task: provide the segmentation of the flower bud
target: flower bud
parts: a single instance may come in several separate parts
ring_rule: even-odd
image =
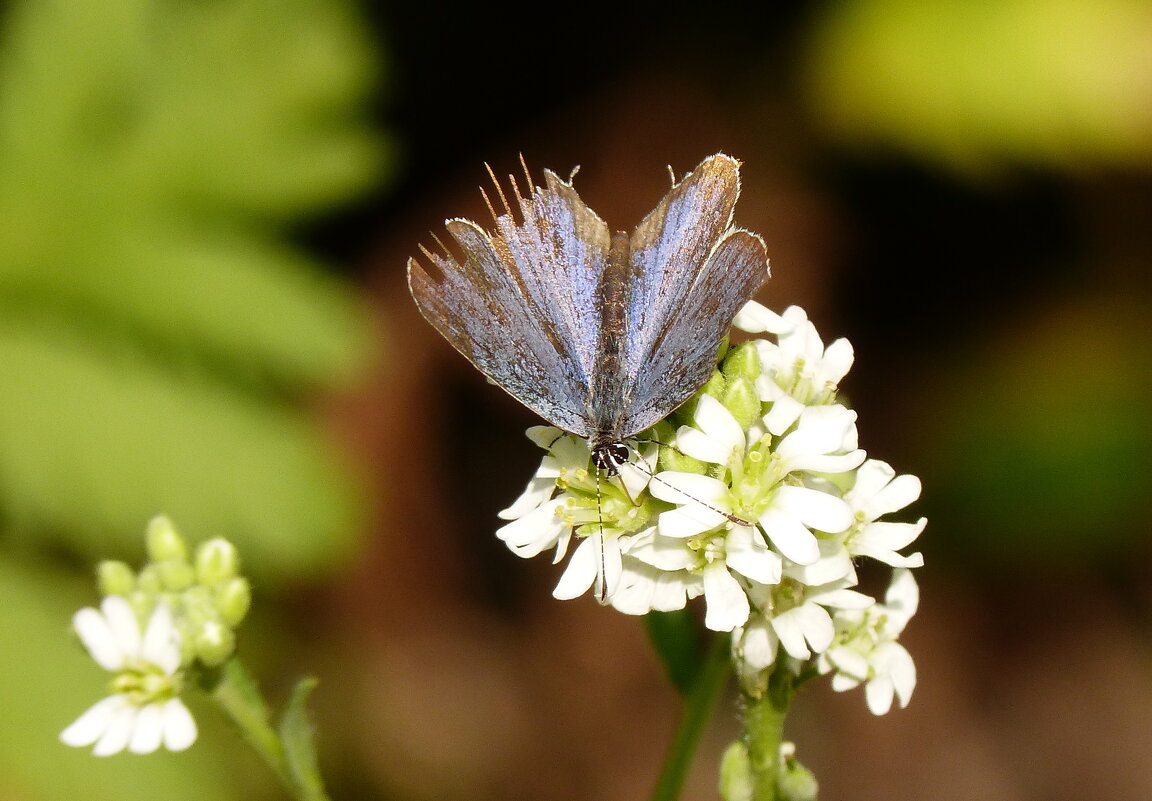
[[[215,538],[201,544],[197,550],[196,559],[196,572],[200,582],[205,585],[212,586],[237,576],[239,569],[239,555],[234,545],[222,538]]]
[[[224,622],[231,627],[237,626],[247,614],[251,603],[251,590],[248,581],[242,577],[235,577],[218,586],[215,593],[216,606]]]
[[[223,663],[231,656],[235,649],[235,637],[231,629],[217,621],[206,621],[200,628],[195,638],[195,647],[198,659],[205,665],[209,667],[214,667]]]
[[[168,517],[164,515],[158,515],[149,522],[146,531],[146,547],[150,560],[157,562],[171,560],[186,560],[188,556],[188,551],[184,540],[176,530]]]
[[[102,595],[118,595],[127,597],[135,588],[136,580],[134,572],[126,563],[113,560],[107,560],[100,563],[97,568],[97,580],[99,589]]]

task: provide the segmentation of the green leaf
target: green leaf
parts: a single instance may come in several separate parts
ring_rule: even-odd
[[[0,478],[0,503],[16,537],[100,558],[135,554],[142,524],[160,510],[174,516],[192,537],[223,535],[239,545],[251,570],[266,583],[296,572],[322,569],[347,553],[359,513],[359,497],[304,401],[354,374],[373,355],[366,315],[352,292],[287,242],[286,227],[380,181],[387,167],[386,147],[363,120],[378,68],[346,0],[56,0],[19,0],[5,6],[0,47],[0,337]]]
[[[307,702],[317,683],[317,679],[309,677],[299,681],[295,687],[283,715],[280,727],[280,736],[284,749],[285,761],[294,785],[297,789],[297,797],[309,801],[326,801],[327,797],[319,770],[314,741],[314,728],[308,716]]]
[[[669,612],[649,612],[644,618],[648,635],[672,683],[683,697],[691,692],[705,662],[706,654],[703,649],[698,620],[686,609]]]

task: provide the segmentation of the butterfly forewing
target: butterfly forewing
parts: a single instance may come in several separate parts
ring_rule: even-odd
[[[450,220],[446,227],[464,256],[424,251],[433,269],[428,272],[415,258],[409,261],[409,287],[423,315],[451,344],[505,390],[553,424],[601,445],[633,436],[671,413],[705,382],[713,370],[718,344],[736,312],[768,275],[764,246],[757,236],[729,227],[739,189],[738,162],[719,154],[708,159],[672,189],[630,235],[611,236],[605,223],[583,203],[571,185],[546,170],[544,188],[527,185],[525,196],[512,181],[513,210],[500,186],[495,188],[505,213],[494,213],[496,229],[491,235],[468,220]]]
[[[435,271],[429,273],[415,258],[408,262],[409,288],[423,316],[460,352],[492,380],[549,422],[581,436],[589,436],[587,422],[588,368],[578,342],[565,336],[566,319],[556,305],[577,304],[563,279],[553,281],[544,295],[539,277],[554,269],[558,275],[566,275],[565,264],[551,262],[564,249],[542,250],[536,261],[525,264],[513,254],[523,248],[514,248],[499,235],[490,236],[469,220],[450,220],[446,227],[464,255],[462,260],[450,253],[425,252]],[[574,218],[563,220],[563,208],[551,210],[559,219],[560,237],[575,236]],[[532,216],[522,229],[545,224],[542,216]],[[523,231],[518,236],[530,239],[531,231]]]
[[[738,162],[719,154],[708,159],[669,192],[653,212],[634,230],[630,242],[631,278],[629,285],[627,344],[621,373],[627,377],[617,432],[625,438],[646,429],[678,407],[706,381],[714,369],[717,348],[733,317],[767,277],[767,258],[762,240],[746,231],[730,228],[732,213],[739,191]]]

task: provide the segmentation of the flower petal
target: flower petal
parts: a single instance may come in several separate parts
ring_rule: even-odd
[[[107,727],[103,734],[94,747],[93,752],[94,756],[109,756],[120,752],[126,747],[133,733],[138,710],[135,706],[125,703],[113,712],[109,718]]]
[[[725,539],[725,560],[730,568],[748,578],[763,584],[778,584],[782,575],[782,561],[779,555],[767,547],[760,535],[758,530],[752,527],[734,526]]]
[[[850,507],[842,499],[822,491],[805,487],[783,486],[776,491],[771,508],[775,508],[794,516],[806,525],[815,530],[831,533],[844,532],[852,523],[854,518]]]
[[[759,519],[760,528],[785,558],[802,565],[816,562],[820,555],[818,542],[810,530],[802,524],[795,515],[781,509],[770,507]]]
[[[553,597],[562,600],[573,599],[585,593],[593,584],[597,577],[599,558],[599,551],[594,541],[597,537],[586,537],[574,550],[566,568],[553,592]]]
[[[101,609],[113,636],[122,654],[129,659],[136,657],[139,653],[141,638],[139,625],[135,613],[127,600],[122,597],[114,595],[110,595],[105,597],[101,605]]]
[[[82,747],[95,743],[106,731],[117,711],[128,703],[124,696],[117,694],[102,699],[92,706],[58,735],[61,742],[69,746]]]
[[[176,752],[185,750],[195,742],[198,732],[194,719],[184,703],[178,698],[172,698],[165,703],[162,710],[163,718],[163,743],[168,750]]]
[[[181,657],[179,643],[179,636],[174,627],[171,612],[166,604],[160,602],[153,611],[149,619],[140,650],[141,658],[160,668],[168,675],[172,675],[180,665]]]
[[[704,592],[707,604],[705,622],[707,628],[717,631],[728,631],[747,622],[750,611],[747,596],[738,581],[731,575],[723,562],[716,562],[705,567],[703,571]]]
[[[125,664],[125,655],[106,618],[94,608],[87,607],[78,611],[73,617],[73,627],[91,656],[100,666],[109,671],[121,670]]]
[[[163,731],[163,713],[162,708],[159,704],[153,703],[146,705],[139,710],[132,735],[126,748],[129,752],[139,754],[148,754],[157,750],[161,744]]]

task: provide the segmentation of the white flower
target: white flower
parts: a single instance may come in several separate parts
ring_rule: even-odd
[[[98,756],[112,755],[125,749],[138,754],[152,753],[162,745],[172,751],[185,750],[196,740],[197,730],[192,716],[178,696],[181,659],[178,634],[167,606],[160,604],[154,610],[142,635],[134,610],[122,596],[109,595],[102,602],[100,611],[88,607],[74,615],[74,628],[93,659],[102,667],[117,674],[111,685],[112,695],[98,702],[61,733],[60,740],[67,745],[81,747],[96,744],[92,752]]]
[[[755,342],[763,373],[756,382],[762,400],[773,404],[765,419],[768,429],[775,434],[781,434],[791,426],[804,407],[831,403],[835,398],[838,384],[851,368],[854,358],[852,346],[845,338],[838,339],[826,348],[814,326],[800,307],[791,306],[781,315],[787,326],[778,335],[776,344],[762,339]]]
[[[539,426],[528,429],[528,436],[548,453],[523,493],[511,506],[498,514],[511,521],[497,531],[497,536],[517,555],[527,559],[555,546],[554,563],[559,563],[567,554],[574,530],[583,526],[588,533],[579,541],[553,593],[554,597],[564,600],[578,597],[593,586],[598,599],[605,601],[613,596],[623,577],[622,554],[625,538],[644,528],[638,508],[633,502],[645,489],[653,471],[658,445],[652,444],[640,450],[633,448],[633,460],[620,467],[618,476],[612,479],[589,472],[590,455],[587,441],[549,426]]]
[[[917,584],[910,571],[898,568],[894,573],[883,604],[877,604],[861,612],[847,611],[836,614],[837,642],[818,658],[817,666],[820,673],[834,672],[831,685],[835,691],[845,691],[866,682],[865,692],[867,705],[873,714],[882,715],[889,711],[894,697],[902,708],[907,706],[916,684],[915,665],[910,655],[897,639],[917,609],[919,596]]]
[[[858,469],[854,486],[844,495],[844,499],[852,508],[857,521],[850,530],[846,543],[851,556],[868,556],[895,567],[914,568],[923,566],[923,556],[919,553],[903,556],[897,552],[914,541],[924,529],[927,520],[923,517],[915,524],[891,522],[875,522],[881,516],[904,508],[919,497],[921,488],[919,479],[911,475],[896,476],[895,472],[887,463],[877,460],[868,460]]]

